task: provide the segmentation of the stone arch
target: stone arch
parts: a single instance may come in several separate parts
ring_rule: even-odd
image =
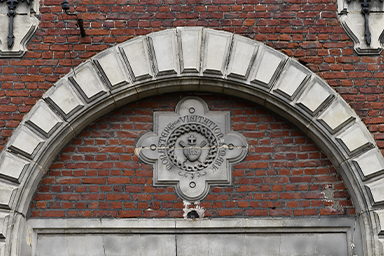
[[[148,96],[178,91],[205,91],[232,95],[258,103],[283,116],[304,131],[326,154],[341,174],[350,192],[358,214],[366,255],[382,255],[382,247],[379,235],[383,232],[380,224],[384,219],[384,184],[383,180],[384,160],[372,137],[360,119],[344,100],[325,82],[312,72],[293,59],[267,46],[247,38],[227,32],[195,27],[186,27],[161,31],[135,38],[104,51],[79,66],[75,70],[59,80],[32,109],[16,129],[0,156],[0,234],[3,238],[0,255],[21,255],[20,238],[25,231],[26,215],[31,198],[39,182],[55,157],[65,145],[85,127],[96,119],[125,104]]]

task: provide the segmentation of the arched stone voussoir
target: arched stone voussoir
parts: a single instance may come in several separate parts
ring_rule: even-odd
[[[343,99],[322,79],[292,58],[263,44],[244,37],[227,32],[197,27],[183,27],[156,32],[129,40],[102,52],[77,67],[58,81],[32,109],[12,135],[0,156],[0,208],[17,211],[19,215],[15,219],[20,224],[5,235],[5,243],[11,248],[6,253],[13,252],[17,255],[19,243],[12,243],[22,228],[31,198],[39,182],[55,157],[66,144],[84,128],[96,119],[110,112],[114,109],[139,99],[165,93],[185,91],[213,92],[235,96],[263,105],[287,119],[296,125],[314,141],[326,154],[341,174],[352,195],[356,208],[363,212],[377,211],[378,214],[359,215],[360,225],[363,231],[368,255],[381,255],[376,248],[381,248],[378,231],[384,228],[380,228],[381,212],[384,208],[382,192],[384,188],[384,160],[371,135],[361,120]]]

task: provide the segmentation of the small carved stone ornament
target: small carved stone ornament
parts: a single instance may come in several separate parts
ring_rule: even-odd
[[[232,181],[232,165],[244,159],[248,151],[248,145],[246,139],[239,133],[230,130],[230,113],[226,111],[209,111],[207,104],[199,97],[188,97],[181,100],[176,107],[176,112],[154,112],[154,132],[143,135],[138,142],[136,148],[136,153],[143,162],[153,165],[154,171],[153,184],[161,186],[174,186],[179,197],[188,202],[195,202],[204,199],[209,192],[210,185],[230,185]]]

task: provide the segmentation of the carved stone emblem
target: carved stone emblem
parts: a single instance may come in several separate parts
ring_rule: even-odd
[[[209,191],[210,185],[230,185],[232,181],[232,165],[243,160],[248,151],[248,145],[246,139],[240,134],[230,130],[230,113],[226,111],[209,111],[206,103],[198,97],[188,97],[181,100],[176,107],[175,112],[154,112],[154,132],[143,135],[137,143],[136,152],[140,159],[146,163],[153,165],[154,171],[153,184],[161,186],[174,186],[177,194],[185,201],[194,202],[199,201],[206,197]]]

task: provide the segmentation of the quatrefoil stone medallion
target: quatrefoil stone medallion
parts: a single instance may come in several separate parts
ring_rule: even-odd
[[[244,135],[230,130],[230,111],[209,111],[207,104],[199,97],[188,97],[183,99],[178,103],[174,112],[154,112],[154,132],[147,133],[140,138],[136,147],[136,153],[142,161],[153,166],[154,171],[153,186],[174,186],[179,197],[188,202],[200,201],[207,196],[211,185],[232,185],[232,166],[244,159],[248,151],[248,145]]]

